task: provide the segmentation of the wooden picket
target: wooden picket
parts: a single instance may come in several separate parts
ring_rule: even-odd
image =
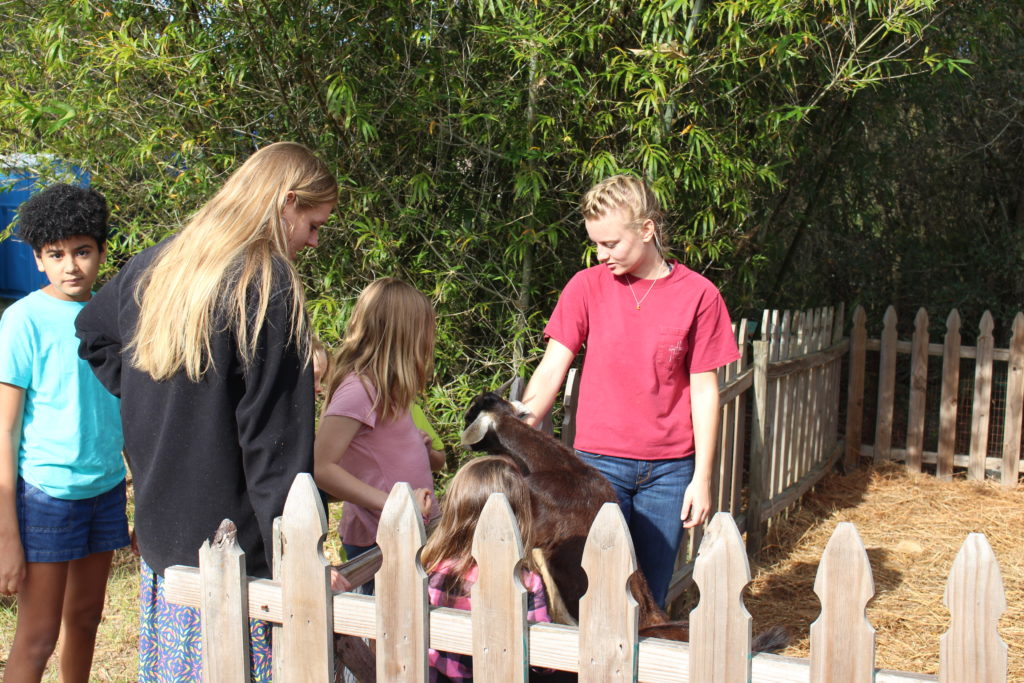
[[[710,522],[698,555],[694,571],[694,578],[702,597],[700,604],[691,613],[690,631],[693,653],[690,659],[689,677],[696,681],[744,682],[750,679],[750,651],[752,619],[742,603],[742,592],[751,579],[745,548],[738,529],[727,513],[720,512],[715,515]]]
[[[852,321],[853,326],[850,335],[850,342],[847,411],[845,465],[849,467],[855,464],[860,454],[864,403],[865,357],[867,339],[866,324],[866,315],[862,307],[858,307],[854,313]]]
[[[891,442],[893,422],[893,407],[895,387],[897,325],[897,317],[894,307],[889,306],[884,316],[879,367],[878,394],[874,456],[875,461],[888,460],[891,456]]]
[[[939,676],[874,669],[873,631],[863,615],[874,585],[864,549],[852,525],[840,524],[825,549],[814,586],[823,612],[811,628],[811,658],[796,659],[751,652],[750,618],[742,604],[742,592],[751,575],[738,528],[729,513],[715,514],[699,551],[695,571],[701,601],[690,615],[691,644],[637,637],[636,605],[624,586],[635,564],[632,546],[617,505],[607,504],[592,526],[584,557],[590,588],[582,603],[580,625],[526,624],[522,590],[513,573],[523,553],[511,509],[500,494],[490,501],[473,542],[482,573],[470,612],[425,606],[424,573],[416,559],[426,536],[408,484],[396,484],[382,514],[379,541],[384,547],[384,562],[376,577],[377,597],[323,590],[322,600],[288,604],[289,584],[309,580],[311,566],[318,577],[322,560],[318,520],[324,510],[308,475],[300,475],[291,489],[283,525],[288,533],[283,553],[297,556],[292,562],[282,561],[275,580],[246,578],[237,569],[245,563],[234,537],[225,532],[204,550],[202,568],[170,567],[165,574],[165,598],[172,603],[201,607],[207,679],[228,682],[248,679],[248,657],[238,635],[247,631],[250,617],[282,625],[282,634],[307,632],[305,624],[321,621],[323,601],[331,606],[332,619],[324,631],[377,639],[378,681],[427,681],[426,647],[472,655],[480,680],[524,680],[526,665],[580,672],[583,681],[751,681],[758,683],[873,680],[878,682],[941,681],[1005,682],[1008,652],[998,633],[998,621],[1006,606],[998,564],[983,536],[970,534],[951,571],[945,597],[951,616],[949,631],[941,638]],[[324,651],[320,638],[291,637],[287,657],[276,680],[331,680],[304,676],[333,669],[333,653]],[[308,533],[294,534],[298,520],[314,521]]]
[[[233,522],[224,520],[211,541],[205,541],[199,552],[199,562],[201,573],[201,631],[204,644],[203,653],[203,665],[206,680],[228,683],[243,683],[249,680],[248,588],[244,553],[237,543],[237,529]]]
[[[483,509],[472,544],[472,556],[478,559],[478,580],[471,590],[472,605],[478,606],[472,613],[474,676],[486,680],[525,681],[529,667],[526,649],[527,611],[526,591],[514,575],[523,556],[523,549],[518,526],[512,510],[504,494],[492,493]]]
[[[907,454],[906,465],[910,471],[921,472],[925,422],[925,402],[927,390],[928,355],[928,343],[929,339],[927,310],[920,308],[915,318],[915,331],[912,343],[910,393],[908,415],[907,440]]]
[[[381,550],[382,564],[375,577],[375,584],[388,589],[376,591],[379,608],[376,612],[377,663],[377,679],[383,681],[423,681],[427,675],[428,628],[426,622],[428,604],[426,575],[417,560],[417,553],[426,541],[425,530],[410,485],[398,482],[385,504],[378,527],[377,543]]]
[[[973,347],[962,342],[960,314],[954,309],[946,318],[946,331],[942,345],[929,343],[928,312],[920,308],[915,319],[913,336],[910,342],[898,340],[895,310],[891,306],[886,313],[880,339],[868,340],[863,309],[856,310],[851,331],[846,437],[847,465],[854,465],[858,456],[902,460],[911,471],[922,471],[922,464],[935,464],[936,477],[951,480],[955,467],[965,468],[968,479],[979,480],[998,475],[1004,487],[1018,486],[1020,471],[1022,420],[1024,416],[1024,314],[1018,313],[1015,318],[1008,348],[996,348],[993,334],[994,320],[986,310],[979,323],[979,334]],[[869,446],[861,443],[864,399],[865,350],[878,350],[878,398],[876,406],[874,443]],[[970,404],[969,443],[966,453],[957,452],[958,412],[960,422],[966,423],[966,409],[960,406],[962,359],[974,359],[972,400]],[[906,407],[894,405],[894,379],[899,356],[910,353],[909,399]],[[928,406],[928,359],[932,356],[942,356],[941,394],[936,402]],[[906,416],[906,445],[892,444],[893,414],[898,410]],[[936,451],[927,451],[925,445],[928,409],[937,417]],[[994,388],[997,365],[1006,364],[1006,398],[996,395]],[[1002,421],[992,419],[992,412],[1000,402],[1004,411]],[[989,456],[989,444],[998,442],[1002,448],[999,455]]]
[[[958,405],[961,342],[959,313],[954,309],[947,318],[947,332],[945,336],[943,351],[943,368],[940,413],[939,437],[936,476],[943,480],[951,480],[953,469],[953,458],[956,436],[956,416]]]
[[[1007,679],[1008,647],[998,634],[998,620],[1007,607],[1001,578],[996,560],[984,534],[970,533],[955,560],[944,596],[944,603],[951,611],[951,627],[940,639],[941,682],[952,683],[970,680],[979,683],[1004,683]]]
[[[579,648],[579,666],[580,680],[597,683],[636,680],[638,661],[638,605],[628,589],[628,580],[637,567],[632,541],[620,509],[616,503],[605,503],[600,510],[587,538],[581,563],[588,576],[589,589],[580,601]]]
[[[872,683],[875,650],[874,631],[865,616],[867,603],[875,592],[868,557],[854,526],[850,522],[839,523],[825,548],[814,585],[814,591],[819,597],[822,607],[821,616],[810,626],[811,652],[811,683],[830,683],[837,681],[852,683]]]

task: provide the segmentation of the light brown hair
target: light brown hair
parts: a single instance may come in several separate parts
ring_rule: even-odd
[[[224,323],[237,335],[239,352],[246,364],[254,358],[258,344],[257,332],[262,327],[272,292],[274,263],[284,264],[291,286],[290,339],[296,342],[305,359],[309,360],[309,335],[302,285],[288,255],[288,228],[281,215],[289,193],[293,193],[298,210],[337,201],[337,183],[327,167],[305,145],[280,141],[259,150],[228,178],[223,187],[194,215],[175,238],[167,243],[139,282],[136,295],[140,302],[139,322],[127,348],[134,365],[157,381],[167,380],[183,368],[189,380],[200,381],[212,364],[211,336],[216,326]]]
[[[352,311],[344,339],[331,364],[330,375],[326,383],[327,397],[331,397],[346,376],[353,372],[375,392],[373,408],[380,420],[389,420],[409,408],[415,398],[425,387],[432,373],[435,332],[435,314],[429,299],[409,284],[394,278],[382,278],[371,283],[362,291]]]
[[[531,568],[530,552],[533,547],[532,529],[533,514],[529,490],[525,478],[509,458],[502,456],[483,456],[470,461],[461,467],[452,480],[441,504],[442,514],[439,525],[428,540],[421,554],[422,565],[427,572],[433,571],[444,561],[452,562],[451,576],[460,580],[474,564],[471,552],[473,539],[484,506],[492,493],[499,492],[505,495],[518,522],[525,555],[524,565]]]

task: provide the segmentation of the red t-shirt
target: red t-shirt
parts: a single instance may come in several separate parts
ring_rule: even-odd
[[[586,345],[576,418],[575,448],[583,451],[642,460],[655,460],[690,456],[694,453],[689,374],[713,370],[740,358],[727,308],[716,286],[699,274],[673,261],[672,273],[651,285],[651,281],[614,276],[604,264],[578,272],[565,287],[544,331],[545,338],[553,338],[575,353]],[[638,311],[629,281],[637,298],[645,296]]]

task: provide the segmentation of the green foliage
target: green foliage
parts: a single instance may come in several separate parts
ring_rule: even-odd
[[[539,354],[539,331],[565,280],[589,258],[575,207],[582,190],[609,174],[628,170],[645,175],[670,211],[671,247],[689,265],[716,272],[737,310],[753,300],[765,242],[773,236],[762,207],[781,190],[811,120],[863,90],[911,73],[962,69],[964,63],[921,48],[935,4],[932,0],[819,0],[815,2],[666,0],[537,3],[520,1],[327,3],[312,0],[284,3],[205,0],[106,3],[87,0],[11,0],[0,23],[3,72],[0,100],[0,142],[7,151],[48,152],[84,166],[112,201],[119,234],[112,246],[114,264],[172,231],[215,190],[228,172],[259,145],[279,139],[295,139],[317,150],[337,172],[343,188],[334,224],[323,232],[317,253],[301,257],[314,324],[327,344],[338,342],[353,297],[372,278],[396,274],[430,294],[439,313],[437,379],[428,400],[450,440],[467,397],[516,373]]]

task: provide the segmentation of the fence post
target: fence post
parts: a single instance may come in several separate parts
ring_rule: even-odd
[[[376,596],[377,656],[377,679],[381,681],[420,683],[427,681],[428,616],[427,577],[416,557],[425,542],[425,532],[419,510],[408,483],[400,482],[394,485],[384,506],[378,527],[377,541],[382,553],[382,564],[375,576],[375,585],[387,589],[378,591]]]
[[[753,346],[753,375],[754,395],[750,484],[750,499],[747,520],[747,550],[752,554],[758,551],[763,543],[767,523],[762,518],[762,506],[771,494],[768,490],[770,468],[772,460],[770,446],[772,442],[773,405],[769,405],[773,397],[769,396],[767,375],[769,348],[769,341],[754,341]]]
[[[1018,483],[1022,420],[1024,412],[1024,313],[1018,312],[1013,322],[1009,353],[1006,410],[1004,418],[1004,435],[1002,453],[1003,460],[1002,473],[1002,486],[1009,488],[1016,487]]]
[[[896,362],[897,318],[894,306],[889,306],[884,314],[879,366],[876,430],[874,446],[874,462],[891,459],[891,447],[893,420],[894,396]]]
[[[939,680],[943,683],[959,683],[965,681],[981,683],[1003,683],[1007,680],[1008,648],[998,634],[998,621],[1007,607],[1003,584],[998,564],[990,546],[983,534],[971,533],[965,541],[954,562],[944,596],[944,603],[950,610],[951,620],[950,629],[940,637],[940,667]]]
[[[810,671],[810,683],[871,683],[874,679],[875,631],[865,617],[866,606],[874,593],[872,574],[867,554],[854,525],[848,522],[840,522],[825,548],[814,583],[814,591],[819,597],[822,607],[820,616],[810,627],[811,654]]]
[[[928,348],[929,340],[927,311],[922,307],[917,313],[915,319],[915,329],[912,342],[910,388],[907,427],[907,456],[905,465],[909,471],[921,472],[924,433],[925,411],[925,402],[927,390],[928,362]]]
[[[576,428],[576,415],[579,387],[581,376],[581,370],[574,368],[570,368],[567,373],[563,398],[563,416],[560,437],[561,442],[569,448],[573,448],[574,444]]]
[[[747,399],[746,390],[735,398],[734,443],[733,468],[731,476],[731,487],[729,495],[730,505],[728,511],[735,515],[739,513],[744,461],[745,409],[745,403]],[[747,366],[746,342],[748,321],[745,317],[741,322],[737,340],[741,356],[737,362],[735,375],[739,375]]]
[[[940,404],[939,434],[936,477],[940,480],[952,480],[953,461],[956,439],[956,420],[958,401],[961,341],[960,330],[960,318],[957,310],[953,309],[947,318],[947,330],[944,341],[942,386]]]
[[[730,514],[720,512],[715,514],[708,526],[695,563],[694,579],[700,590],[700,602],[690,615],[690,659],[689,680],[744,683],[750,679],[751,662],[750,657],[752,618],[742,603],[742,592],[751,579],[750,570],[741,535]]]
[[[216,532],[212,543],[206,539],[199,552],[201,606],[200,610],[202,641],[203,680],[207,682],[244,683],[250,679],[248,596],[245,556],[237,541],[237,529],[234,523],[225,518]]]
[[[972,409],[970,452],[968,479],[984,481],[985,477],[989,430],[992,377],[993,351],[994,347],[993,330],[994,325],[991,313],[985,310],[980,323],[976,344],[975,382]]]
[[[636,570],[637,566],[632,541],[621,510],[616,503],[605,503],[596,517],[588,534],[582,558],[582,565],[588,577],[588,591],[580,600],[579,641],[579,681],[601,683],[616,681],[632,682],[637,680],[638,652],[638,605],[628,587],[629,578]]]
[[[333,620],[333,603],[330,590],[330,574],[328,564],[321,550],[321,543],[327,531],[327,521],[320,496],[310,474],[301,472],[293,481],[286,500],[280,526],[282,551],[279,575],[274,578],[281,584],[283,612],[282,651],[286,663],[287,681],[332,681],[334,677]]]
[[[528,662],[526,614],[526,591],[514,575],[524,554],[517,520],[504,493],[491,493],[480,516],[472,543],[472,554],[478,565],[478,579],[471,589],[473,658],[473,674],[476,679],[487,681],[526,681],[528,674]]]
[[[866,315],[863,307],[858,306],[853,315],[850,338],[848,387],[846,437],[846,453],[845,464],[848,470],[855,467],[859,460],[862,435],[864,394],[864,380],[866,345],[867,334],[866,329]]]
[[[786,462],[792,461],[789,455],[793,452],[792,439],[792,406],[790,377],[783,377],[776,380],[768,390],[774,407],[771,425],[771,441],[766,443],[772,455],[770,465],[765,471],[764,490],[764,499],[768,500],[775,494],[785,489],[787,482],[787,473],[784,468]],[[790,358],[791,330],[791,322],[799,321],[799,313],[791,318],[791,311],[780,312],[774,309],[771,313],[770,326],[761,340],[769,342],[767,363]]]

